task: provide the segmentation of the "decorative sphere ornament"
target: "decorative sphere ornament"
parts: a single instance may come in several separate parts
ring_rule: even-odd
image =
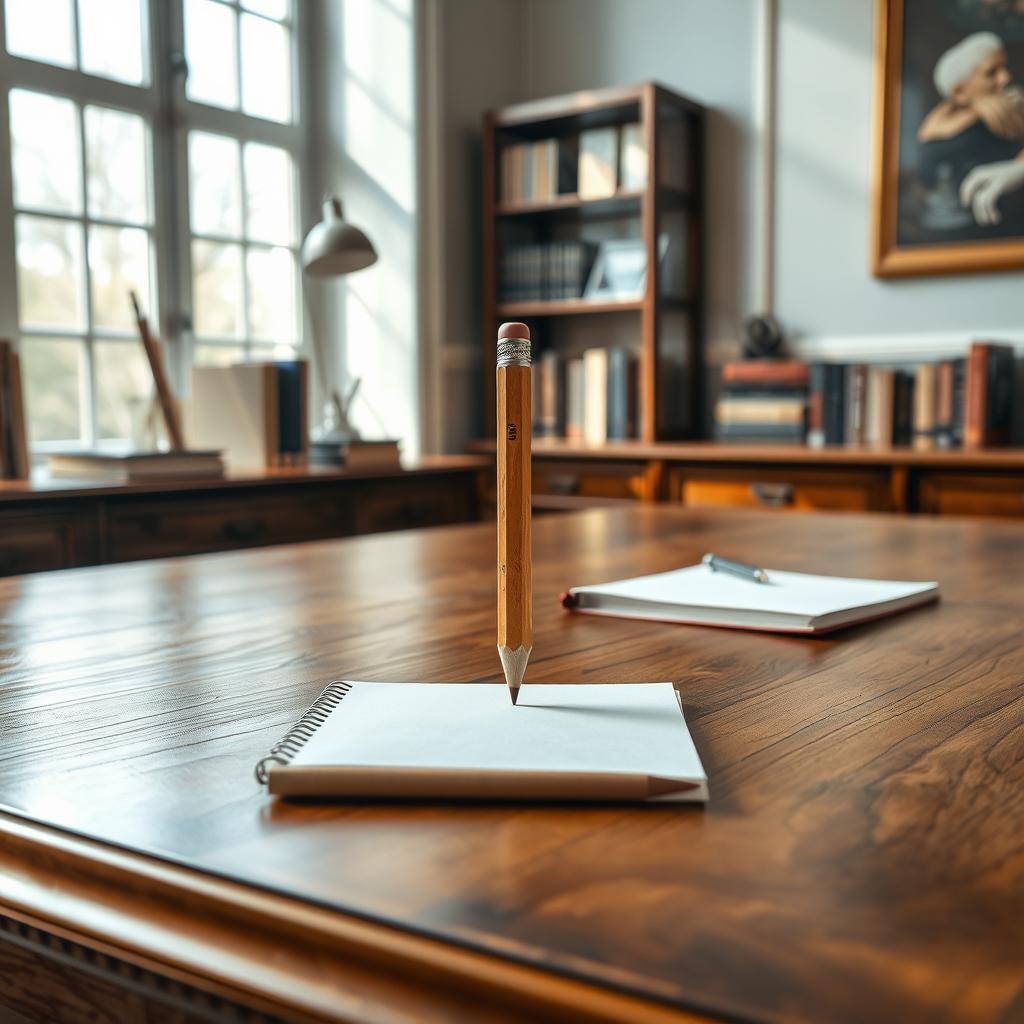
[[[741,324],[740,337],[744,358],[779,358],[782,354],[783,337],[781,327],[771,315],[756,315],[748,318]]]

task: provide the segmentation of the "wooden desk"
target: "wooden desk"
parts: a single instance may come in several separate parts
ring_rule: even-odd
[[[81,1020],[88,1005],[100,1021],[243,1020],[239,1006],[297,1021],[679,1021],[721,1017],[757,1021],[1021,1021],[1024,1016],[1024,776],[1023,527],[1013,523],[698,511],[639,505],[542,519],[535,528],[537,632],[530,678],[566,681],[675,679],[712,784],[708,808],[272,805],[252,781],[252,764],[331,678],[501,680],[494,644],[493,525],[483,524],[15,578],[0,582],[0,803],[12,809],[0,819],[0,1001],[32,1021]],[[812,639],[574,616],[559,611],[556,597],[567,585],[691,563],[706,549],[796,569],[942,580],[942,603],[825,638]],[[115,847],[76,837],[75,831],[100,833]]]
[[[358,470],[324,467],[302,469],[234,471],[222,479],[193,479],[117,484],[50,478],[39,474],[31,481],[0,481],[0,576],[148,558],[176,556],[478,520],[481,477],[488,461],[475,456],[433,456],[400,467]]]

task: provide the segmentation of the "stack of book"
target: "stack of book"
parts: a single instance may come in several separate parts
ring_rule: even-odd
[[[565,360],[554,351],[545,351],[537,362],[534,376],[534,433],[539,437],[564,437],[597,446],[611,440],[623,440],[637,436],[638,383],[637,360],[629,349],[619,346],[586,350],[582,357]]]
[[[0,479],[26,479],[29,475],[30,467],[19,357],[10,341],[2,340],[0,344]]]
[[[506,145],[501,151],[501,170],[500,174],[501,200],[507,204],[549,201],[561,193],[575,192],[576,139],[564,138],[560,139],[550,138],[534,142],[522,142]]]
[[[816,364],[810,367],[808,442],[813,446],[844,444],[880,446],[913,446],[920,449],[1000,446],[1009,444],[1015,388],[1015,361],[1013,347],[989,342],[974,342],[967,357],[898,367],[839,364]]]
[[[582,296],[598,247],[594,244],[581,241],[567,241],[536,244],[507,246],[502,252],[500,290],[502,302],[516,302],[574,299]]]
[[[178,450],[165,452],[158,451],[125,453],[84,452],[55,453],[48,456],[48,471],[53,476],[110,483],[128,483],[165,480],[216,479],[224,477],[224,465],[219,451],[195,451]]]
[[[807,364],[795,361],[751,360],[726,364],[723,369],[722,387],[715,411],[716,438],[721,441],[738,443],[803,444],[805,432],[809,372]]]
[[[367,469],[387,469],[400,467],[400,442],[395,439],[380,439],[368,440],[360,438],[353,438],[342,442],[326,440],[314,440],[309,443],[309,460],[311,465],[320,466],[343,466],[348,469],[360,470]]]
[[[580,133],[534,141],[524,141],[507,144],[500,150],[500,200],[507,205],[551,202],[557,195],[574,194],[584,201],[612,197],[618,191],[633,192],[642,190],[647,184],[648,156],[642,127],[638,122],[623,125],[591,128]],[[677,146],[671,152],[681,163]]]

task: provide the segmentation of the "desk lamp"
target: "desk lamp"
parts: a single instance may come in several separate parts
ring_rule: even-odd
[[[323,218],[307,234],[301,247],[301,264],[305,276],[322,278],[339,277],[361,270],[374,264],[378,257],[373,245],[364,232],[344,219],[341,201],[335,195],[328,195],[323,204]],[[337,389],[328,382],[328,365],[321,335],[311,323],[315,358],[320,386],[324,401],[321,425],[314,432],[314,440],[325,445],[335,444],[342,445],[359,435],[349,422],[348,415],[358,383],[357,379],[344,403]]]

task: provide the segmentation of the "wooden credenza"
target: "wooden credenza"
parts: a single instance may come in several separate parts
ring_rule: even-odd
[[[41,479],[0,483],[0,575],[14,575],[45,570],[200,553],[474,521],[479,518],[479,494],[487,460],[471,456],[427,458],[402,469],[352,471],[328,469],[285,470],[235,474],[221,480],[199,480],[119,485]]]
[[[738,446],[709,443],[610,443],[596,449],[558,439],[535,439],[532,482],[537,509],[562,509],[603,505],[620,500],[664,501],[696,508],[745,507],[784,511],[845,511],[1024,517],[1024,449],[995,449],[980,451],[924,451],[905,448],[825,448]],[[483,441],[476,448],[481,452],[493,451],[493,445]]]

